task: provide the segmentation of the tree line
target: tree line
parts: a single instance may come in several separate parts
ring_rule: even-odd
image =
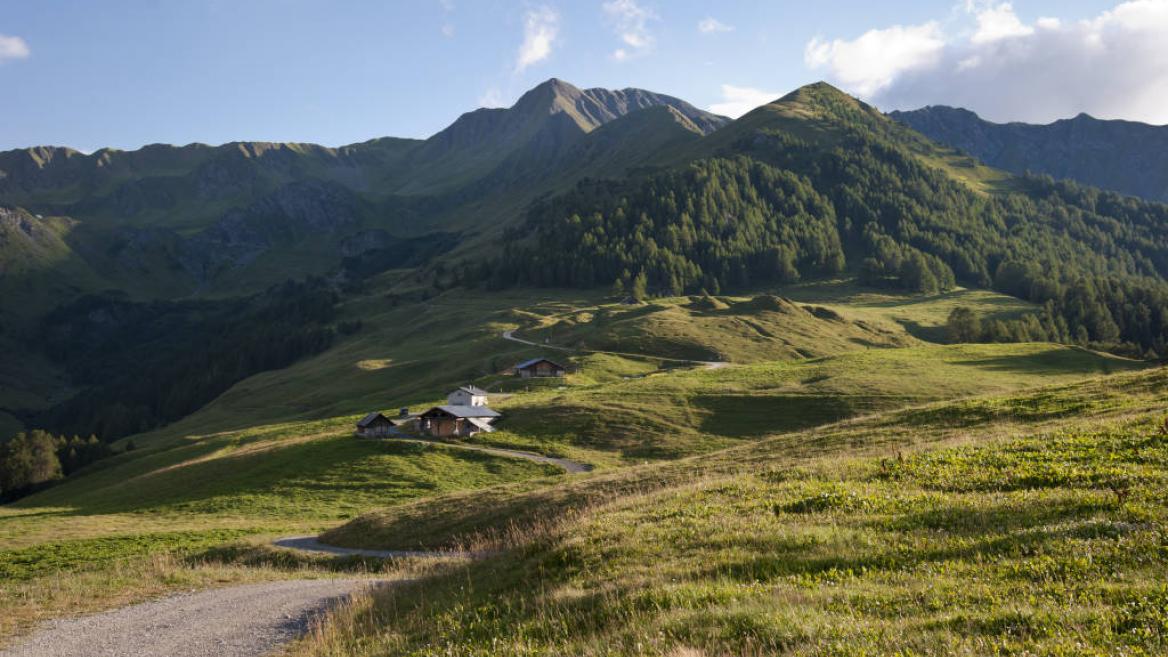
[[[12,500],[51,484],[113,453],[112,448],[92,434],[86,440],[79,437],[55,436],[40,429],[29,432],[22,432],[0,445],[0,500]]]
[[[135,302],[118,295],[90,295],[58,308],[43,319],[38,342],[48,356],[64,366],[80,393],[26,422],[58,433],[93,433],[106,441],[156,428],[195,411],[250,374],[285,367],[303,357],[324,351],[334,340],[337,294],[325,281],[286,282],[252,297],[224,300]]]
[[[631,294],[717,293],[850,270],[863,284],[932,293],[960,284],[997,290],[1041,305],[1038,320],[1049,339],[1094,344],[1126,352],[1168,355],[1168,207],[1041,176],[1013,179],[1014,190],[982,194],[919,160],[909,139],[877,118],[853,117],[841,124],[830,148],[779,131],[763,129],[738,141],[730,154],[618,181],[583,181],[566,194],[534,204],[521,225],[506,232],[497,257],[465,262],[455,269],[455,281],[465,284],[600,287]],[[998,335],[1039,335],[1036,327],[1004,323]]]

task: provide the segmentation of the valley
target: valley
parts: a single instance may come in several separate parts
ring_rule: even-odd
[[[323,613],[261,648],[305,656],[380,655],[1156,654],[1168,644],[1164,612],[1166,427],[1162,359],[1168,351],[1168,206],[1087,187],[998,170],[927,138],[825,83],[808,85],[732,121],[653,91],[579,89],[554,78],[525,93],[511,108],[473,110],[427,140],[384,138],[337,148],[255,142],[83,153],[46,148],[0,153],[0,438],[43,429],[52,435],[0,463],[0,645],[12,650],[54,618],[81,628],[100,611],[131,619],[174,613],[168,596],[192,594],[214,619],[236,595],[273,619],[260,591],[311,590],[293,615]],[[459,386],[475,386],[500,418],[466,436],[430,436],[406,420],[445,404]],[[520,376],[516,365],[540,357],[564,366],[563,376]],[[381,412],[394,429],[376,437],[354,435],[358,421]],[[36,460],[50,476],[16,481]],[[345,603],[325,609],[317,601],[357,590]]]

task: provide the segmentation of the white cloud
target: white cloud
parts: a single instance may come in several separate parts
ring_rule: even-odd
[[[708,110],[714,113],[736,118],[759,106],[770,103],[780,97],[781,93],[761,90],[754,88],[723,84],[721,87],[722,101],[709,106]]]
[[[712,17],[707,17],[698,22],[698,28],[699,32],[706,34],[712,33],[729,32],[735,28]]]
[[[838,39],[830,41],[813,38],[806,46],[804,56],[806,65],[815,69],[826,68],[835,79],[861,95],[870,95],[888,86],[901,73],[930,66],[945,46],[940,26],[936,21],[916,26],[895,26],[884,29],[872,29],[853,41]]]
[[[515,68],[516,72],[521,72],[530,66],[546,59],[551,53],[559,28],[559,15],[547,5],[527,10],[524,16],[524,39],[519,49]]]
[[[1028,36],[1034,33],[1034,28],[1024,25],[1014,12],[1012,5],[1008,2],[1004,2],[997,5],[974,10],[977,24],[977,29],[969,41],[974,44],[988,43],[1002,39],[1014,37]]]
[[[648,27],[649,21],[659,19],[654,12],[637,4],[636,0],[610,0],[601,5],[604,13],[615,29],[617,36],[624,45],[611,53],[614,60],[623,61],[635,55],[646,53],[652,49],[655,41]]]
[[[19,37],[0,34],[0,63],[12,59],[23,59],[28,57],[31,52],[26,41]]]
[[[455,28],[453,24],[449,23],[444,23],[440,29],[442,35],[447,38],[453,38],[455,35]]]
[[[829,79],[885,109],[914,108],[929,104],[945,104],[966,107],[993,121],[1047,122],[1085,112],[1104,118],[1123,118],[1161,124],[1168,123],[1168,0],[1127,0],[1087,20],[1067,20],[1045,17],[1026,25],[1006,2],[967,2],[965,18],[971,26],[967,29],[942,30],[936,23],[874,30],[852,41],[813,39],[806,48],[806,62],[811,68],[824,71]]]

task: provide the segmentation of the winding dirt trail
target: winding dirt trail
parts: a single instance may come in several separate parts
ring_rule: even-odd
[[[0,657],[261,657],[303,634],[311,624],[331,607],[357,592],[389,583],[371,579],[310,579],[269,582],[180,594],[97,614],[49,622],[14,646],[0,652]]]

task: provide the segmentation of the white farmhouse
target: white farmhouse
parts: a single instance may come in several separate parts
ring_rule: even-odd
[[[483,407],[487,406],[488,402],[488,395],[487,391],[472,385],[463,386],[447,395],[448,404],[452,406]]]

